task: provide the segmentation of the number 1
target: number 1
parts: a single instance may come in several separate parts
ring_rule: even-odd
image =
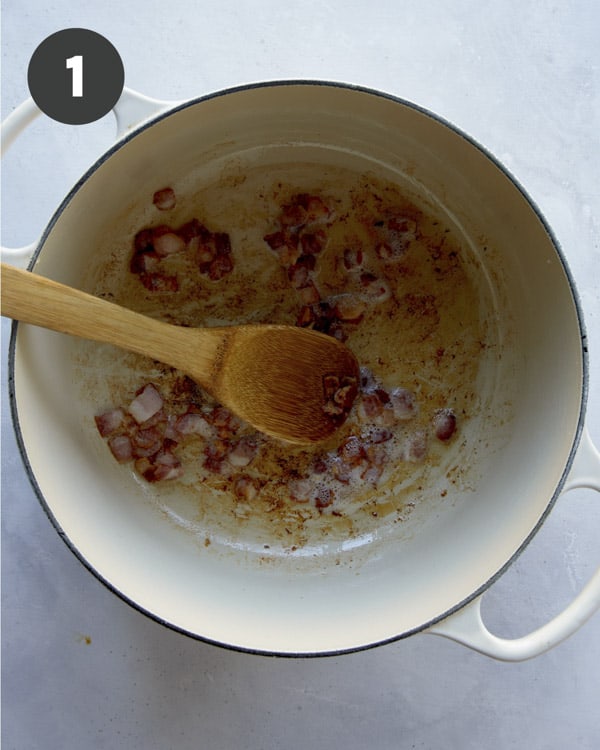
[[[66,59],[66,68],[72,69],[72,97],[83,97],[83,55],[77,55]]]

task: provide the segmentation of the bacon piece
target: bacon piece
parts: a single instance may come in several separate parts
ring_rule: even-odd
[[[159,392],[153,384],[149,383],[137,392],[135,397],[128,407],[128,412],[131,414],[138,424],[144,423],[162,409],[163,404],[163,400]]]
[[[130,438],[126,435],[116,435],[108,439],[108,445],[111,452],[115,458],[119,463],[125,463],[133,459],[133,450]]]
[[[307,503],[311,500],[312,484],[308,479],[293,479],[288,482],[288,491],[292,500],[297,503]]]
[[[364,254],[361,248],[345,248],[343,256],[343,263],[346,270],[350,272],[355,271],[362,270],[364,258]]]
[[[185,241],[177,234],[173,232],[167,232],[157,237],[154,241],[154,250],[158,256],[163,257],[183,251],[185,249],[186,245]]]
[[[257,454],[258,450],[258,445],[256,439],[249,437],[242,437],[233,447],[227,456],[227,459],[231,465],[237,468],[247,466],[253,461]]]
[[[153,196],[153,204],[160,210],[168,210],[173,208],[176,204],[176,196],[174,190],[168,186],[155,192]]]
[[[333,310],[336,317],[342,322],[358,324],[363,319],[366,308],[365,301],[353,295],[343,295],[336,300]]]
[[[321,252],[325,245],[327,237],[323,230],[318,230],[313,233],[303,233],[300,237],[300,244],[304,255],[315,255]]]
[[[132,450],[134,458],[141,458],[154,456],[161,448],[163,444],[163,437],[161,432],[155,427],[148,427],[150,428],[140,429],[134,432],[132,436]]]
[[[389,298],[391,293],[390,288],[387,282],[370,273],[363,273],[360,278],[361,286],[366,295],[374,301],[379,302],[385,301]]]
[[[437,411],[434,416],[433,423],[435,435],[440,441],[447,442],[454,434],[456,430],[457,422],[454,412],[450,409],[446,408]]]
[[[402,421],[409,420],[416,416],[418,412],[418,404],[415,396],[413,392],[405,388],[398,387],[392,390],[390,394],[391,405],[396,419]]]
[[[99,432],[102,437],[107,437],[117,431],[123,425],[125,418],[125,412],[120,408],[116,408],[95,416],[95,422]]]
[[[246,475],[241,475],[235,479],[232,486],[234,493],[238,499],[250,502],[256,498],[260,489],[258,481]]]
[[[427,437],[424,431],[419,430],[408,437],[405,442],[403,452],[403,459],[408,462],[415,463],[419,463],[423,461],[427,455],[428,447]]]
[[[189,411],[177,418],[174,424],[174,429],[181,435],[188,435],[195,434],[207,439],[213,436],[213,430],[211,426],[207,421],[202,414],[191,411]]]

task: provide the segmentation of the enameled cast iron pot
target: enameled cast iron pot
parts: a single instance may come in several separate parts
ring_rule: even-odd
[[[481,382],[486,384],[485,414],[471,423],[460,456],[463,480],[448,496],[417,507],[399,531],[329,545],[315,541],[312,555],[260,557],[249,548],[205,546],[194,530],[172,522],[143,487],[111,459],[94,430],[89,391],[82,387],[81,342],[24,325],[15,325],[10,346],[10,398],[18,440],[29,477],[52,523],[81,561],[113,591],[146,614],[179,631],[207,641],[250,652],[289,655],[334,654],[365,648],[420,632],[445,635],[500,659],[520,660],[543,652],[574,631],[600,605],[600,570],[563,614],[541,629],[517,641],[500,639],[487,632],[479,613],[480,596],[527,545],[562,492],[575,487],[600,488],[600,459],[584,428],[587,381],[586,340],[578,299],[561,252],[548,226],[521,187],[485,150],[445,121],[405,101],[354,86],[302,81],[250,85],[175,104],[154,101],[126,89],[115,109],[120,137],[69,193],[35,247],[4,251],[10,263],[29,262],[30,269],[74,286],[84,287],[108,233],[130,238],[139,226],[149,186],[209,182],[225,171],[230,177],[268,163],[284,170],[286,163],[341,164],[355,170],[378,171],[411,190],[455,227],[473,253],[480,255],[481,274],[497,325],[498,356],[482,361]],[[39,112],[30,99],[3,123],[4,145],[8,145]]]

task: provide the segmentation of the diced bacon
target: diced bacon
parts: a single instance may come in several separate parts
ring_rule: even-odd
[[[316,304],[320,299],[320,295],[318,289],[312,281],[309,281],[306,285],[299,289],[298,290],[298,295],[300,300],[303,305],[309,305]]]
[[[282,231],[277,231],[272,233],[268,234],[263,237],[264,240],[269,246],[272,250],[276,250],[285,246],[286,242],[286,234]]]
[[[339,447],[337,453],[341,460],[346,464],[353,466],[358,465],[364,461],[366,457],[366,452],[364,443],[357,436],[349,436]]]
[[[295,197],[295,201],[304,208],[306,215],[306,222],[309,223],[323,222],[328,220],[331,215],[331,211],[322,199],[318,196],[306,194],[300,194]]]
[[[373,393],[367,393],[362,395],[359,407],[359,415],[363,421],[372,421],[382,414],[384,405],[377,395]]]
[[[300,237],[300,242],[303,254],[310,255],[315,255],[321,252],[326,244],[327,236],[323,230],[319,230],[313,233],[303,233]]]
[[[385,280],[381,279],[370,273],[363,273],[360,278],[361,286],[366,295],[374,301],[378,302],[382,302],[386,300],[390,297],[391,291],[389,285]]]
[[[227,464],[225,460],[230,448],[228,441],[222,440],[218,440],[205,446],[204,453],[205,458],[203,466],[216,474],[228,474]]]
[[[128,410],[138,424],[144,423],[158,412],[163,406],[163,400],[155,386],[150,383],[143,387],[129,405]]]
[[[446,442],[453,436],[456,430],[457,421],[454,412],[450,409],[446,408],[437,411],[434,416],[433,421],[435,436],[441,441]]]
[[[297,263],[289,267],[288,272],[288,277],[292,285],[296,289],[300,289],[306,286],[310,283],[310,271],[308,267]]]
[[[403,458],[406,462],[419,463],[425,459],[428,449],[427,437],[425,433],[419,430],[414,433],[407,438],[404,445]]]
[[[126,435],[117,435],[109,438],[108,443],[109,448],[115,459],[120,463],[125,463],[133,459],[133,450],[130,438]]]
[[[176,204],[176,196],[174,191],[171,187],[166,187],[155,192],[153,196],[153,204],[160,210],[168,210],[173,208]]]
[[[211,280],[216,281],[221,279],[232,271],[234,266],[232,257],[228,254],[218,254],[211,263],[208,270],[208,275]]]
[[[281,226],[289,229],[292,231],[296,231],[306,224],[307,220],[307,210],[296,202],[283,206],[279,219]]]
[[[201,414],[193,412],[187,412],[176,419],[174,426],[176,432],[182,435],[188,435],[195,434],[207,439],[213,436],[214,432],[211,426]]]
[[[364,316],[366,306],[365,301],[354,295],[345,295],[338,297],[333,308],[335,316],[341,321],[355,324],[360,322]]]
[[[164,257],[176,253],[181,252],[185,249],[186,245],[185,241],[178,235],[172,232],[169,232],[162,234],[154,240],[154,247],[155,251],[159,256]]]
[[[116,408],[95,416],[95,420],[98,431],[102,437],[106,437],[114,433],[123,425],[125,418],[125,412],[120,408]]]
[[[418,412],[418,404],[415,396],[413,392],[405,388],[397,387],[390,392],[390,399],[394,415],[398,420],[402,421],[409,420],[416,416]]]
[[[161,432],[155,427],[149,427],[151,428],[139,429],[132,436],[132,450],[134,458],[140,458],[153,456],[161,449],[163,442],[163,438]]]
[[[254,479],[245,475],[243,475],[236,478],[233,483],[233,490],[237,498],[241,500],[249,501],[253,500],[258,496],[259,488],[258,482]]]
[[[315,498],[315,506],[320,510],[324,508],[329,507],[333,502],[335,498],[334,494],[332,489],[322,486],[316,487]]]
[[[130,264],[130,272],[137,274],[148,274],[156,272],[159,267],[160,261],[160,257],[154,250],[150,250],[134,254]]]
[[[183,476],[184,470],[178,458],[168,451],[162,451],[153,458],[143,457],[136,460],[134,466],[137,473],[150,483],[173,480]]]
[[[192,239],[207,237],[211,234],[195,217],[193,219],[180,226],[175,232],[183,239],[186,244],[189,244]]]
[[[364,258],[364,254],[361,248],[345,248],[343,256],[343,261],[345,269],[350,272],[362,270]]]
[[[307,479],[293,479],[288,482],[288,491],[293,502],[300,503],[307,503],[310,501],[312,492],[312,483]]]
[[[253,461],[257,454],[258,450],[258,445],[255,439],[251,438],[243,437],[234,445],[231,451],[227,454],[227,458],[230,464],[237,468],[247,466]]]

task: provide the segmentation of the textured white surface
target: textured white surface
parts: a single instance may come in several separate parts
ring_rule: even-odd
[[[600,614],[554,651],[524,664],[499,664],[443,639],[422,635],[364,653],[324,659],[278,660],[230,652],[187,639],[143,617],[109,592],[80,565],[49,524],[26,478],[14,439],[7,404],[6,366],[9,326],[3,319],[2,370],[2,742],[7,750],[254,748],[462,748],[593,749],[600,745]],[[183,99],[231,85],[275,78],[319,78],[363,84],[401,96],[442,115],[490,149],[527,189],[551,225],[565,253],[579,291],[588,329],[590,353],[589,429],[597,446],[600,440],[600,6],[593,0],[556,3],[546,0],[490,2],[426,0],[411,4],[394,0],[279,3],[272,0],[221,0],[217,3],[106,0],[81,4],[56,0],[5,0],[2,7],[2,118],[28,95],[25,70],[36,45],[55,30],[82,25],[108,36],[123,57],[127,85],[156,98]],[[576,492],[559,503],[528,549],[484,597],[484,617],[497,634],[516,637],[543,623],[573,597],[599,563],[600,498],[591,492]],[[25,244],[35,239],[72,184],[111,142],[115,124],[111,115],[89,126],[67,127],[41,117],[9,152],[3,164],[2,243]]]

